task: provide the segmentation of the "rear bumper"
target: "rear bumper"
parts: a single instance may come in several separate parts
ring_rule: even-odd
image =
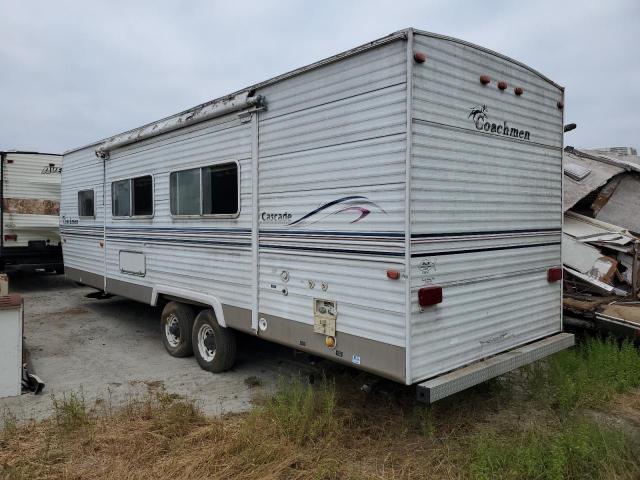
[[[25,265],[62,266],[63,262],[62,247],[58,245],[54,246],[45,246],[44,248],[24,247],[3,247],[0,256],[0,262],[4,265]]]
[[[510,371],[538,360],[574,345],[575,339],[573,334],[565,333],[560,333],[523,346],[471,364],[443,375],[425,381],[417,385],[417,398],[419,402],[431,403]]]

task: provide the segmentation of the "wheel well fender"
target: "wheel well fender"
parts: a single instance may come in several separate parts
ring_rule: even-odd
[[[157,305],[159,297],[163,295],[167,295],[176,298],[208,305],[213,309],[218,323],[221,327],[226,327],[226,326],[222,304],[218,298],[214,295],[206,293],[187,290],[169,286],[158,285],[153,287],[150,304],[153,306]]]

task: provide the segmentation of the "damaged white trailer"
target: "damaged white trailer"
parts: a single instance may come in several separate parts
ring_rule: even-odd
[[[574,336],[561,332],[561,269],[563,89],[530,68],[495,52],[455,39],[408,29],[159,121],[64,154],[61,224],[67,276],[75,281],[150,304],[165,303],[160,326],[165,347],[176,357],[194,353],[202,368],[217,372],[231,368],[235,354],[235,329],[405,383],[417,385],[420,400],[433,401],[572,345]]]

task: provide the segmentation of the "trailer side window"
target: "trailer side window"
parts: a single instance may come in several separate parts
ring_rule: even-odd
[[[78,192],[78,217],[86,217],[95,218],[94,194],[94,190],[83,190]]]
[[[145,176],[133,179],[132,180],[132,204],[133,216],[149,216],[153,214],[153,195],[152,180],[151,176]]]
[[[200,215],[200,168],[170,173],[170,206],[172,215]]]
[[[238,167],[237,163],[226,163],[216,165],[174,172],[170,173],[170,204],[171,214],[177,216],[184,215],[233,216],[239,213],[239,196]]]
[[[112,215],[116,217],[124,217],[130,215],[130,180],[123,180],[112,183]]]
[[[153,182],[151,176],[145,176],[112,182],[112,215],[116,217],[149,216],[153,216]]]
[[[230,215],[238,213],[238,169],[236,163],[230,163],[202,168],[202,188],[203,210],[203,215]]]

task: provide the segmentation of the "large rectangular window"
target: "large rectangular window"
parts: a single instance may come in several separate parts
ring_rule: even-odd
[[[86,217],[95,218],[94,191],[95,190],[84,190],[78,192],[78,217]]]
[[[223,216],[236,216],[239,212],[239,185],[238,166],[235,162],[222,164],[170,173],[170,205],[172,215],[200,215]]]
[[[131,179],[129,179],[112,182],[112,216],[117,217],[144,216],[153,216],[153,184],[151,176],[144,176]]]

